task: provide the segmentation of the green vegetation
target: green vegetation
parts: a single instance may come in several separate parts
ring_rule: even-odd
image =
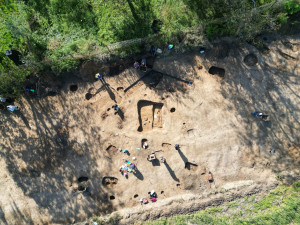
[[[141,223],[147,225],[161,225],[176,224],[180,225],[195,224],[212,224],[216,225],[221,224],[223,225],[228,224],[241,224],[245,225],[260,224],[276,224],[280,225],[287,224],[300,224],[300,182],[296,182],[292,187],[280,186],[261,199],[255,196],[248,197],[232,202],[231,202],[224,206],[208,208],[207,209],[193,214],[173,217],[169,218],[161,218],[160,220]]]
[[[115,214],[111,217],[110,217],[106,220],[102,220],[99,218],[95,216],[92,220],[93,222],[97,222],[98,225],[115,225],[119,224],[120,219],[121,219],[119,214]]]
[[[276,30],[280,24],[284,24],[290,16],[299,12],[299,2],[295,0],[285,0],[281,1],[269,0],[256,0],[255,7],[253,1],[245,0],[220,1],[202,0],[84,0],[0,0],[0,61],[1,65],[0,76],[5,80],[8,76],[1,75],[8,71],[12,74],[18,73],[18,75],[13,75],[11,80],[3,82],[11,89],[16,83],[21,84],[28,73],[36,73],[44,69],[51,70],[57,75],[66,70],[75,69],[82,60],[89,59],[107,52],[106,46],[113,43],[136,38],[150,38],[149,40],[157,44],[162,43],[171,43],[176,44],[182,40],[186,31],[197,30],[197,35],[206,35],[210,40],[225,35],[231,35],[250,41],[263,30]],[[20,51],[24,57],[25,64],[19,70],[12,64],[7,63],[7,57],[1,53],[10,48]],[[112,53],[122,56],[140,51],[139,44],[117,49]],[[158,36],[154,37],[154,33],[151,28],[154,18],[162,21],[161,29]],[[15,96],[20,92],[7,92],[1,88],[0,93]]]

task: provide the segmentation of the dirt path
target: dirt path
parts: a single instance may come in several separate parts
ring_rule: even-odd
[[[127,69],[122,67],[118,76],[105,77],[106,86],[99,81],[90,83],[95,73],[102,69],[108,73],[110,69],[94,63],[85,63],[76,76],[67,76],[60,80],[53,79],[46,74],[41,80],[41,97],[25,96],[15,104],[21,108],[21,114],[16,115],[1,111],[0,165],[0,216],[2,224],[23,224],[68,223],[75,221],[82,221],[91,216],[110,213],[114,211],[134,207],[139,210],[139,198],[148,197],[148,192],[154,189],[158,194],[158,204],[175,196],[197,195],[217,190],[233,182],[243,182],[251,180],[255,185],[262,185],[261,189],[275,182],[276,176],[287,182],[299,179],[300,115],[300,96],[299,37],[282,37],[278,39],[266,36],[262,39],[267,50],[262,53],[252,46],[245,44],[242,48],[226,39],[219,43],[214,43],[214,48],[206,50],[205,54],[191,53],[184,55],[174,55],[156,60],[153,68],[157,73],[144,78],[126,92],[123,91],[144,74],[132,68]],[[131,174],[127,179],[118,171],[124,159],[130,160],[135,157],[139,173]],[[168,162],[164,165],[158,161],[151,163],[145,159],[154,150],[163,150],[156,153],[158,158],[164,156]],[[251,112],[259,110],[269,115],[271,121],[265,122],[251,116]],[[212,171],[216,185],[209,185],[204,175],[204,169]],[[192,86],[168,76],[160,76],[165,73],[186,80],[193,80]],[[141,145],[141,139],[148,139],[149,148],[145,150]],[[119,148],[129,150],[130,156],[120,152]],[[117,102],[121,110],[116,112],[112,107]],[[175,150],[174,144],[180,144],[180,150]],[[167,215],[177,211],[172,207]],[[195,201],[195,210],[200,207]],[[275,149],[275,153],[271,154],[270,149]],[[161,214],[157,214],[152,218],[156,218]]]

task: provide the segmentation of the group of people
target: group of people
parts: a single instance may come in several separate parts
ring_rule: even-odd
[[[8,105],[6,106],[7,110],[8,110],[12,112],[20,110],[19,108],[13,105]],[[0,97],[0,101],[1,103],[5,103],[7,99],[4,97]]]
[[[155,152],[156,151],[152,151],[150,155],[147,156],[147,160],[151,162],[157,159]],[[160,157],[160,162],[162,163],[166,163],[166,158],[163,156]]]
[[[134,63],[134,67],[135,69],[139,69],[145,72],[147,71],[146,58],[144,58],[141,60],[141,64],[140,65],[138,61],[135,61]]]
[[[133,65],[135,69],[139,69],[145,72],[147,71],[147,62],[146,58],[143,58],[140,63],[137,61],[135,61]],[[162,50],[158,48],[156,49],[154,45],[151,45],[149,53],[154,57],[156,54],[157,53],[162,53]],[[173,49],[173,44],[172,47]],[[168,48],[169,50],[169,45]]]
[[[157,200],[157,195],[155,191],[153,190],[150,192],[148,192],[150,201],[152,202],[156,202]],[[147,198],[142,198],[139,200],[141,204],[147,204],[148,202]]]
[[[15,112],[13,111],[18,111],[21,109],[14,105],[7,105],[6,107],[8,111]],[[9,99],[5,98],[7,97],[0,96],[0,103],[6,104],[7,101],[7,103],[10,102]],[[25,91],[30,94],[34,94],[35,92],[35,90],[29,87],[27,87],[26,86]]]
[[[122,175],[123,175],[127,178],[128,177],[128,173],[136,173],[137,168],[136,164],[131,162],[128,160],[124,160],[125,164],[124,164],[120,167],[120,171]]]

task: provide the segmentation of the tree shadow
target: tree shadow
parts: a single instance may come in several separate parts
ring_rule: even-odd
[[[172,170],[167,162],[164,163],[168,171],[173,179],[174,180],[177,182],[181,181],[176,177],[176,176],[173,170]]]
[[[187,0],[186,3],[190,10],[196,13],[197,14],[199,19],[202,20],[208,19],[208,17],[212,16],[211,13],[213,13],[213,15],[216,15],[215,8],[217,9],[220,7],[213,7],[214,3],[210,1],[192,0]],[[207,12],[207,11],[210,7],[211,12],[209,15]],[[219,16],[221,16],[220,14]],[[220,5],[220,2],[219,3]]]
[[[127,3],[130,9],[132,16],[128,16],[126,19],[126,22],[122,23],[120,27],[113,30],[115,36],[121,41],[130,39],[147,37],[148,35],[152,33],[151,26],[152,22],[154,18],[153,6],[152,1],[138,0],[139,1],[133,0],[126,0]]]
[[[52,223],[71,223],[71,217],[78,221],[95,214],[112,212],[114,208],[109,200],[107,199],[106,192],[101,185],[101,175],[97,169],[97,151],[91,150],[100,145],[100,127],[87,127],[88,120],[79,115],[81,113],[69,109],[65,104],[65,99],[61,96],[55,96],[57,104],[66,115],[62,115],[54,108],[50,108],[53,104],[50,98],[24,98],[21,104],[23,118],[4,114],[6,122],[12,125],[0,129],[0,134],[6,141],[0,143],[0,148],[6,150],[1,152],[1,157],[5,157],[8,172],[10,173],[16,185],[23,191],[24,195],[33,200],[40,209],[51,217],[47,218]],[[96,134],[93,138],[89,138],[83,143],[76,143],[78,142],[70,139],[70,130],[75,129],[79,129],[83,136],[89,137],[91,132]],[[15,210],[14,214],[20,224],[33,224],[30,215],[22,217],[22,211],[25,209],[18,209],[13,205],[10,207]],[[24,118],[30,118],[31,127],[26,119],[27,126],[20,127],[19,124]],[[79,181],[78,178],[83,175],[89,178],[86,182]],[[69,125],[69,120],[77,121],[76,125]],[[82,199],[79,205],[78,199]]]
[[[21,111],[17,111],[16,114],[17,115],[21,118],[28,129],[32,129],[31,128],[28,121],[24,115]]]
[[[244,48],[231,49],[235,57],[226,58],[226,63],[231,66],[224,67],[226,70],[225,78],[221,80],[221,93],[226,100],[232,104],[227,106],[228,111],[237,112],[238,122],[244,125],[244,132],[236,132],[246,150],[241,155],[256,165],[260,165],[264,167],[268,167],[275,172],[279,172],[287,170],[292,170],[300,165],[300,158],[295,155],[291,154],[291,147],[299,145],[300,141],[299,131],[300,125],[298,112],[300,111],[299,97],[300,84],[296,82],[298,70],[296,64],[296,60],[284,57],[273,50],[267,53],[261,53],[252,46],[245,44]],[[258,62],[253,66],[246,65],[243,59],[250,53],[257,55]],[[260,111],[269,115],[271,121],[263,121],[250,115],[251,112]],[[277,40],[278,44],[276,46],[286,52],[289,50]],[[272,159],[268,151],[272,148],[278,150]],[[214,64],[221,64],[220,60],[214,60]],[[207,58],[207,63],[212,64],[211,58]]]
[[[1,224],[3,224],[7,225],[8,224],[5,218],[5,215],[1,207],[0,208],[0,220]]]
[[[60,19],[55,19],[57,23],[62,23],[72,24],[83,29],[91,31],[91,28],[95,29],[97,25],[95,21],[96,16],[92,9],[91,5],[84,2],[76,2],[71,9],[70,6],[71,1],[63,2],[52,2],[48,0],[43,0],[39,1],[25,1],[25,4],[35,9],[35,11],[39,12],[44,18],[48,20],[48,22],[52,23],[54,22],[52,19],[55,14]],[[30,23],[32,32],[38,28],[42,28],[38,22],[34,21],[36,23]],[[45,9],[45,5],[48,5],[52,10]]]

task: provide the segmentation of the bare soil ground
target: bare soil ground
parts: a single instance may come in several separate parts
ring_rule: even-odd
[[[127,212],[123,222],[131,223],[136,220],[154,218],[164,215],[193,211],[209,205],[195,200],[214,192],[226,200],[225,190],[245,185],[249,188],[235,195],[240,196],[272,187],[277,183],[276,176],[288,183],[299,178],[300,158],[300,97],[299,36],[279,37],[265,35],[262,39],[265,48],[259,50],[248,44],[239,46],[227,38],[217,42],[204,53],[171,54],[155,60],[153,71],[136,83],[145,73],[126,67],[131,63],[125,62],[122,66],[116,63],[112,66],[87,62],[74,74],[58,79],[46,74],[39,81],[39,96],[25,96],[14,104],[22,109],[18,114],[1,111],[0,136],[0,218],[1,224],[43,224],[67,223],[84,220],[93,215],[100,215],[122,210]],[[152,218],[139,204],[139,198],[148,197],[147,193],[153,189],[158,193],[158,202],[145,206],[151,209],[155,207],[157,212]],[[135,157],[139,172],[126,178],[118,171],[124,159],[131,160]],[[158,161],[151,163],[145,159],[154,150],[163,150],[156,153],[158,158],[164,156],[168,162],[163,164]],[[99,81],[93,82],[94,74],[101,71],[114,76],[105,76],[106,87]],[[269,115],[271,121],[263,121],[250,115],[258,110]],[[213,172],[215,181],[212,185],[206,181],[205,173],[208,169]],[[183,200],[172,205],[167,202],[179,195]],[[149,148],[145,150],[141,145],[141,139],[148,139]],[[117,114],[112,107],[116,102],[121,108]],[[119,148],[129,150],[130,156],[120,152]],[[181,150],[175,150],[174,144],[180,144]],[[190,86],[180,79],[194,82]],[[180,212],[181,207],[191,209]],[[269,153],[271,149],[275,150],[274,154]]]

